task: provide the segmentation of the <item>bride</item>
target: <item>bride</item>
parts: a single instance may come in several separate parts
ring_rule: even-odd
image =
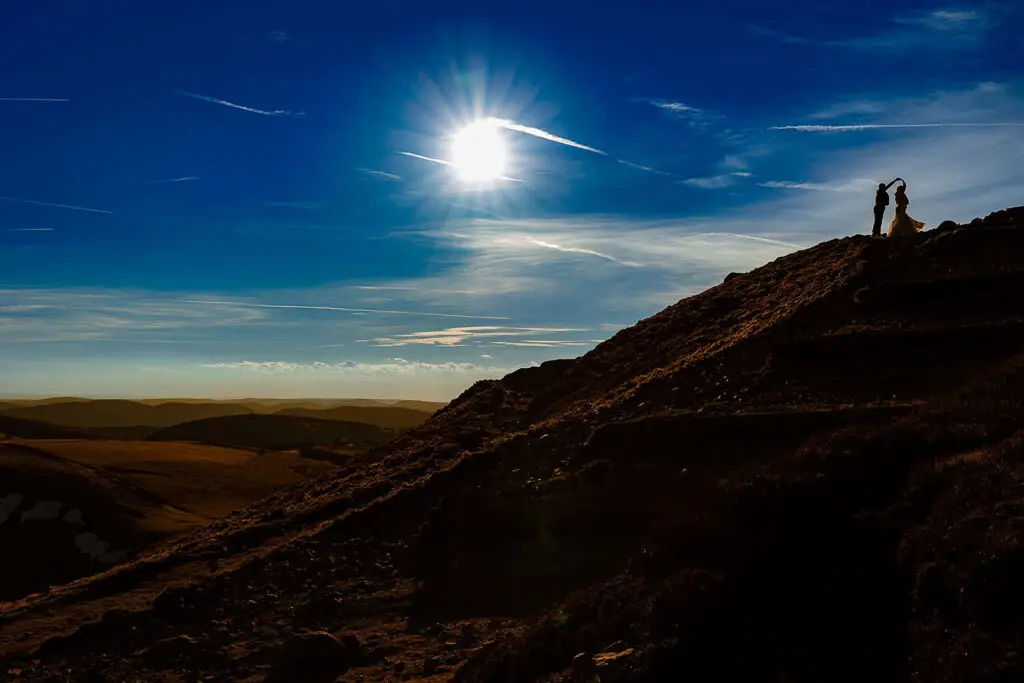
[[[888,233],[890,237],[898,236],[913,235],[922,229],[925,224],[910,217],[907,213],[907,207],[910,201],[906,194],[907,183],[903,178],[899,179],[902,184],[898,187],[895,193],[895,200],[896,204],[895,215],[890,225]]]

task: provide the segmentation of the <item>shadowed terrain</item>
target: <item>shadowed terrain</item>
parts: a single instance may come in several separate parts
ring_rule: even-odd
[[[215,445],[278,450],[297,448],[302,445],[347,445],[361,449],[388,441],[395,435],[393,431],[372,424],[278,414],[268,415],[257,415],[253,414],[212,418],[184,423],[155,432],[147,437],[149,441],[193,441]]]
[[[0,574],[0,600],[13,599],[99,571],[130,558],[152,543],[221,518],[279,488],[331,470],[331,465],[292,454],[256,454],[246,451],[191,444],[36,438],[29,440],[11,439],[0,443],[0,545],[5,561]]]
[[[174,539],[99,575],[0,607],[0,657],[13,680],[81,680],[218,681],[454,680],[463,683],[721,681],[1012,681],[1024,676],[1019,652],[1024,628],[1019,538],[1024,516],[1024,207],[902,239],[843,238],[786,256],[674,305],[618,334],[578,359],[555,361],[476,384],[421,425],[374,449],[364,461],[266,497],[246,509]]]

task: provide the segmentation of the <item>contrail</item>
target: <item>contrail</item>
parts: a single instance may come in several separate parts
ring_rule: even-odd
[[[55,228],[19,228],[15,229],[8,229],[7,232],[36,232],[55,231]]]
[[[452,166],[452,162],[437,158],[427,156],[405,151],[399,151],[398,154],[399,154],[426,161],[443,165]],[[521,179],[508,176],[497,176],[498,179],[516,182],[525,182]]]
[[[147,184],[158,184],[177,183],[198,180],[200,177],[182,177],[170,179],[158,180],[150,181],[146,181]]]
[[[234,103],[221,99],[217,98],[181,90],[174,91],[186,96],[205,101],[241,110],[266,116],[291,116],[300,115],[287,110],[262,110]]]
[[[451,165],[451,162],[445,160],[422,155],[410,152],[404,151],[400,151],[399,154],[422,160],[439,164],[446,165]]]
[[[62,98],[32,98],[10,97],[0,97],[0,101],[13,102],[70,102],[70,99]]]
[[[806,132],[840,132],[870,130],[874,129],[956,127],[1003,127],[1024,126],[1024,122],[969,123],[954,122],[949,123],[899,124],[866,124],[844,125],[791,125],[770,127],[770,130],[790,130]]]
[[[624,160],[618,159],[618,163],[634,168],[644,171],[661,175],[676,177],[676,174],[670,173]]]
[[[108,214],[112,214],[112,211],[95,209],[91,208],[67,205],[30,200],[6,197],[0,197],[0,201],[6,201],[23,203],[69,209],[81,211]]]
[[[356,308],[306,305],[279,305],[224,301],[198,300],[181,300],[182,303],[251,307],[259,308],[315,310],[361,313],[370,313],[421,316],[468,319],[499,320],[509,320],[512,318],[496,316],[484,316],[429,312],[419,312],[392,310]]]
[[[501,119],[491,117],[487,119],[490,123],[500,126],[509,130],[520,132],[540,138],[603,155],[607,155],[607,153],[598,149],[564,138],[555,135],[541,129],[522,125],[509,120]]]
[[[613,256],[594,250],[576,247],[568,247],[553,243],[535,239],[530,239],[529,242],[542,247],[562,252],[589,255],[631,267],[641,267],[642,264],[631,262],[621,260]]]

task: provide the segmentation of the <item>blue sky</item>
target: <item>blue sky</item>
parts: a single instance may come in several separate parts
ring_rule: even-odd
[[[616,331],[740,271],[820,241],[869,229],[874,185],[901,175],[908,180],[912,215],[933,227],[946,218],[963,221],[1024,201],[1024,53],[1016,30],[1024,16],[1020,3],[787,3],[787,9],[750,9],[749,3],[577,2],[516,3],[156,2],[39,0],[0,7],[0,395],[353,396],[451,398],[475,380],[548,359],[579,355]],[[475,119],[491,117],[507,152],[506,179],[461,183],[452,162],[454,134]]]

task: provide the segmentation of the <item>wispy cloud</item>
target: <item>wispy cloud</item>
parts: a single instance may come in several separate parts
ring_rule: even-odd
[[[406,151],[399,151],[398,154],[425,161],[447,166],[452,166],[452,162],[446,160]],[[521,179],[508,176],[499,176],[495,179],[516,182],[525,182]]]
[[[568,253],[574,253],[593,256],[631,267],[642,267],[642,264],[622,260],[614,256],[591,249],[576,247],[569,247],[537,239],[534,239],[530,241],[537,245],[545,248]]]
[[[91,208],[78,206],[68,205],[16,198],[8,197],[0,197],[0,201],[4,201],[21,203],[67,209],[88,212],[107,214],[112,214],[112,211]]]
[[[655,107],[676,121],[684,121],[690,126],[701,129],[706,129],[715,123],[721,121],[724,117],[706,109],[693,106],[682,102],[655,98],[632,98],[632,100],[642,102]]]
[[[327,206],[324,202],[314,201],[279,201],[268,203],[264,206],[278,208],[291,208],[310,211],[318,211],[323,209]]]
[[[753,34],[771,38],[783,43],[794,44],[806,44],[811,41],[805,38],[769,28],[757,25],[748,24],[745,28]]]
[[[680,102],[668,101],[657,99],[653,99],[648,102],[658,108],[679,118],[699,118],[704,115],[704,111],[700,109]]]
[[[768,181],[757,184],[762,187],[819,191],[846,192],[866,191],[875,187],[875,181],[868,179],[854,179],[856,180],[834,183],[797,182],[791,181]]]
[[[353,285],[352,289],[374,291],[410,291],[423,292],[423,287],[408,285]],[[437,294],[455,294],[476,295],[486,293],[482,290],[435,289],[430,289],[429,292]]]
[[[1019,127],[1024,126],[1024,121],[1016,121],[1012,122],[972,122],[898,123],[894,124],[878,123],[842,125],[833,125],[811,124],[774,126],[769,130],[788,130],[806,132],[849,132],[883,129],[941,128],[946,127],[975,127],[979,128],[994,127]]]
[[[279,29],[278,30],[274,30],[268,33],[266,37],[271,42],[282,44],[290,41],[291,37],[285,30]]]
[[[401,176],[380,170],[365,168],[355,168],[356,171],[378,179],[397,182],[402,180]]]
[[[488,121],[503,128],[569,146],[601,155],[608,155],[603,151],[583,144],[554,134],[535,127],[527,126],[508,120],[491,117]]]
[[[921,11],[907,15],[894,17],[894,23],[923,27],[930,30],[940,32],[956,32],[964,30],[977,30],[987,28],[990,23],[990,17],[986,12],[976,9],[939,9],[928,11]]]
[[[39,343],[133,341],[149,341],[153,334],[165,335],[170,331],[177,333],[182,343],[186,343],[187,335],[197,333],[210,334],[236,326],[249,326],[266,318],[262,311],[238,307],[210,310],[170,301],[158,294],[129,291],[36,289],[0,289],[0,312],[7,317],[0,316],[0,343]]]
[[[6,232],[51,232],[56,230],[53,228],[15,228],[11,229],[7,229]]]
[[[421,331],[384,337],[360,340],[377,346],[394,347],[420,345],[458,346],[472,340],[487,340],[503,337],[515,337],[587,331],[583,328],[555,327],[515,327],[493,326],[473,326],[471,327],[458,327],[439,330]]]
[[[65,98],[36,98],[14,97],[0,97],[0,101],[11,102],[49,102],[54,103],[69,102],[72,100]]]
[[[491,345],[502,346],[528,348],[551,348],[574,347],[587,347],[599,342],[602,340],[588,340],[584,341],[566,340],[523,340],[519,341],[495,341],[489,342]]]
[[[942,8],[895,16],[890,20],[895,27],[876,35],[829,41],[823,44],[877,52],[881,51],[895,53],[918,51],[923,49],[944,50],[971,49],[981,44],[996,23],[994,15],[982,9],[968,9]]]
[[[431,157],[407,151],[399,151],[398,154],[421,160],[443,165],[451,165],[451,162],[439,158]]]
[[[243,105],[238,104],[218,98],[176,89],[177,93],[196,99],[213,103],[240,110],[265,116],[293,116],[300,117],[305,115],[304,112],[292,112],[288,110],[263,110]]]
[[[465,362],[455,362],[433,363],[407,360],[402,358],[393,358],[383,362],[369,362],[353,361],[331,362],[249,361],[222,362],[203,364],[206,368],[250,371],[273,374],[288,373],[365,373],[400,374],[404,375],[450,373],[465,374],[492,373],[499,375],[504,374],[510,369],[488,366]]]
[[[677,175],[675,174],[663,171],[653,168],[628,161],[620,159],[617,162],[624,165],[640,170],[660,175],[675,177]]]
[[[182,303],[207,305],[275,309],[311,310],[358,313],[451,318],[497,320],[508,320],[508,317],[448,313],[421,311],[411,311],[331,306],[288,304],[265,304],[235,301],[191,300],[182,299]]]
[[[147,184],[161,184],[178,183],[194,181],[201,179],[199,177],[191,176],[186,176],[184,177],[147,181],[146,180]]]
[[[840,39],[816,40],[782,31],[755,25],[748,25],[747,29],[752,33],[770,38],[782,43],[816,45],[878,52],[899,53],[926,50],[940,50],[944,51],[970,49],[981,45],[991,30],[995,28],[998,22],[997,12],[979,8],[947,8],[924,10],[893,16],[890,20],[891,27],[877,34]]]
[[[678,182],[679,184],[706,189],[721,189],[729,187],[735,184],[737,175],[733,173],[706,177],[699,177],[686,179]]]

